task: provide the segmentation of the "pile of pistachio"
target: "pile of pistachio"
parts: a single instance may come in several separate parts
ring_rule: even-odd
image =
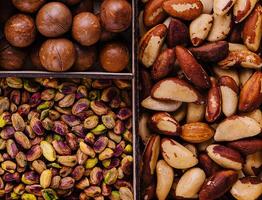
[[[44,200],[67,199],[78,199],[82,200],[91,199],[101,200],[105,199],[118,200],[123,199],[127,200],[133,199],[132,176],[132,121],[130,88],[131,86],[129,82],[121,80],[61,79],[54,79],[38,78],[32,79],[6,78],[0,80],[0,199]]]

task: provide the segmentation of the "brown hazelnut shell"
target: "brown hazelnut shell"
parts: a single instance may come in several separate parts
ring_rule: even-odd
[[[129,2],[125,0],[105,0],[101,5],[100,12],[102,24],[104,28],[108,31],[113,32],[121,32],[125,30],[130,26],[132,18],[132,8]]]
[[[4,39],[3,38],[0,42],[0,66],[2,69],[9,70],[18,70],[22,68],[26,58],[27,54],[27,52],[23,49],[17,48],[12,46]]]
[[[62,3],[58,2],[51,2],[46,4],[39,10],[39,11],[36,17],[36,22],[37,28],[41,34],[47,37],[57,37],[62,35],[69,31],[72,23],[72,16],[71,12],[67,6]]]
[[[8,42],[12,45],[16,47],[26,47],[32,44],[34,41],[36,37],[36,29],[35,24],[33,18],[27,15],[23,14],[17,14],[9,18],[9,19],[6,23],[4,29],[4,34]]]
[[[60,39],[49,39],[42,44],[39,54],[41,63],[46,70],[58,72],[65,71],[69,70],[73,65],[75,61],[76,54],[74,45],[70,40],[62,38],[58,38]]]
[[[43,68],[42,64],[40,60],[40,54],[39,56],[40,49],[42,44],[37,44],[35,45],[31,48],[30,55],[31,62],[33,66],[37,69],[43,69]]]
[[[99,20],[93,13],[87,12],[82,12],[74,17],[73,22],[72,31],[72,35],[74,39],[84,46],[90,46],[96,43],[100,38],[101,32],[101,28]]]
[[[19,10],[26,13],[34,13],[47,1],[43,0],[12,0],[13,5]]]
[[[103,69],[109,72],[120,72],[122,71],[128,66],[129,62],[129,51],[127,47],[123,43],[117,42],[112,42],[108,43],[101,49],[99,58],[100,62],[101,65]]]
[[[85,71],[89,69],[89,68],[93,66],[96,60],[97,55],[96,46],[92,46],[88,47],[83,46],[76,43],[75,44],[76,54],[76,58],[73,69],[71,70],[76,71]]]

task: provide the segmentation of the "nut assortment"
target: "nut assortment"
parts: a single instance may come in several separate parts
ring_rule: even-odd
[[[140,97],[142,108],[139,121],[139,131],[144,149],[141,164],[141,198],[146,200],[155,199],[163,200],[168,199],[198,199],[203,200],[226,199],[251,200],[261,199],[262,193],[262,142],[261,135],[262,114],[261,110],[262,98],[262,61],[261,57],[262,11],[261,2],[255,0],[142,0],[142,9],[139,16],[139,30],[140,38],[138,54],[141,92]]]
[[[3,27],[3,38],[1,38],[0,55],[0,68],[3,70],[22,70],[26,69],[37,70],[44,70],[56,72],[70,71],[95,71],[120,72],[129,70],[129,63],[131,58],[129,46],[122,38],[131,34],[127,32],[131,24],[132,18],[132,9],[130,0],[108,0],[104,1],[84,0],[63,0],[57,1],[35,0],[9,0],[0,5],[1,16],[0,22]],[[105,49],[110,52],[112,57],[104,56]],[[29,61],[23,58],[30,53]],[[115,66],[115,61],[119,60],[119,64]],[[35,49],[32,54],[31,49]]]
[[[132,117],[130,89],[131,85],[128,81],[120,80],[62,79],[52,79],[46,78],[24,79],[11,77],[0,79],[0,199],[46,200],[65,199],[78,199],[83,200],[92,199],[133,200],[132,175],[133,158],[132,153]]]

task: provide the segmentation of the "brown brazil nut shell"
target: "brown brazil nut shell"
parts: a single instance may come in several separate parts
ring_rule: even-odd
[[[172,136],[179,135],[181,131],[181,128],[178,122],[171,116],[168,113],[164,112],[157,112],[159,113],[155,113],[151,118],[150,123],[153,130],[161,134],[168,135]]]
[[[29,13],[33,13],[37,11],[45,2],[47,0],[12,0],[13,5],[19,10],[23,12]]]
[[[199,16],[202,12],[203,8],[203,6],[200,0],[166,0],[168,1],[164,1],[163,5],[162,5],[164,10],[170,15],[184,20],[192,20]]]
[[[151,91],[151,96],[156,99],[161,100],[179,101],[182,102],[197,102],[201,103],[204,101],[198,91],[185,81],[177,78],[166,78],[156,83],[153,87]]]
[[[202,67],[197,61],[189,50],[181,46],[176,46],[176,54],[178,62],[185,75],[188,80],[192,82],[195,86],[205,89],[210,88],[211,84],[210,79],[208,75]]]
[[[213,145],[209,145],[206,150],[210,158],[218,164],[224,168],[238,170],[242,169],[242,164],[244,163],[243,159],[240,154],[235,150],[225,146],[217,144],[211,144]]]
[[[171,20],[168,26],[167,39],[167,43],[168,47],[172,48],[176,46],[177,45],[185,45],[188,43],[189,39],[189,31],[187,26],[181,21],[177,19],[173,18],[171,18]]]
[[[4,30],[4,34],[8,42],[12,45],[16,47],[26,47],[32,44],[34,41],[36,37],[36,28],[35,23],[32,17],[29,16],[24,14],[17,14],[8,19],[8,20],[5,25]]]
[[[251,154],[255,153],[259,151],[262,151],[262,139],[256,138],[252,138],[254,139],[244,139],[231,142],[230,142],[226,145],[229,146],[231,148],[235,149],[243,154]]]
[[[55,37],[60,36],[69,31],[70,28],[72,23],[72,17],[71,12],[68,7],[63,4],[64,3],[56,2],[51,2],[46,4],[41,8],[37,14],[36,18],[36,22],[37,28],[41,34],[47,37]]]
[[[165,11],[163,10],[162,5],[165,0],[150,0],[146,5],[144,9],[143,17],[143,21],[146,26],[148,27],[152,27],[160,23],[165,19],[166,15]]]
[[[143,155],[143,180],[146,187],[152,183],[153,177],[155,173],[155,170],[158,159],[159,154],[160,150],[160,136],[156,135],[152,135],[149,140],[145,148]]]
[[[116,42],[112,42],[105,44],[100,51],[100,55],[99,57],[100,63],[103,69],[110,72],[119,72],[124,70],[128,66],[129,62],[129,51],[127,47],[124,43]]]
[[[212,138],[214,134],[214,132],[212,128],[207,124],[202,122],[192,122],[194,123],[189,123],[182,126],[182,129],[181,138],[186,141],[192,143],[199,143],[204,142]]]
[[[76,59],[74,65],[73,70],[78,71],[85,71],[92,67],[94,65],[97,55],[97,53],[96,46],[92,46],[88,47],[83,46],[76,43],[74,43],[75,48],[76,52]]]
[[[207,176],[208,177],[209,177],[214,174],[218,171],[220,170],[220,166],[215,163],[206,153],[202,153],[198,156],[199,162],[200,167],[204,170]]]
[[[236,199],[241,200],[247,200],[247,199],[251,200],[255,200],[259,198],[261,196],[262,192],[262,180],[258,177],[246,177],[239,179],[233,186],[230,191],[230,192]]]
[[[154,80],[157,80],[166,77],[167,75],[173,71],[174,66],[176,58],[175,54],[175,50],[172,48],[173,49],[166,48],[168,49],[163,50],[159,55],[154,63],[152,68],[151,75]]]
[[[240,92],[239,102],[239,106],[238,107],[240,111],[244,111],[245,112],[254,110],[260,106],[262,102],[262,72],[258,71],[254,73],[244,85]]]
[[[27,53],[24,49],[17,48],[12,46],[4,39],[3,38],[0,42],[0,66],[2,69],[9,70],[16,70],[21,69],[25,61]]]
[[[225,119],[225,120],[220,123],[216,129],[215,135],[214,137],[215,141],[232,141],[249,137],[252,137],[261,133],[261,127],[258,122],[253,119],[249,117],[243,116],[234,115]]]
[[[174,140],[169,138],[163,138],[161,141],[161,150],[162,156],[167,163],[174,168],[179,169],[186,169],[190,168],[194,166],[198,163],[198,160],[194,154],[189,150],[185,147]]]
[[[260,45],[262,34],[262,6],[259,4],[257,4],[257,5],[251,14],[247,19],[244,24],[243,30],[242,32],[242,36],[244,44],[248,47],[249,50],[253,51],[257,51]]]
[[[200,189],[199,198],[201,200],[211,200],[216,199],[224,195],[232,186],[237,180],[238,179],[238,175],[236,171],[230,170],[224,170],[216,173],[208,179],[206,183],[203,185],[201,191]]]
[[[163,24],[159,24],[148,31],[141,39],[139,43],[139,52],[138,57],[140,61],[145,67],[149,67],[153,65],[163,45],[167,32],[167,27]]]
[[[88,12],[82,12],[75,16],[73,20],[72,31],[72,35],[74,39],[78,41],[81,45],[86,46],[90,46],[94,44],[100,39],[101,33],[101,26],[98,17],[92,13]]]
[[[203,62],[217,62],[226,58],[229,52],[229,46],[228,42],[224,41],[220,41],[216,42],[213,42],[205,44],[199,47],[197,47],[189,48],[190,51],[196,58],[197,59]]]
[[[75,56],[76,52],[75,51],[74,44],[70,41],[66,39],[61,38],[59,39],[49,39],[45,41],[41,47],[39,55],[40,55],[40,60],[44,68],[45,68],[49,71],[66,71],[70,69],[74,63],[75,61]]]
[[[108,31],[113,32],[121,32],[125,30],[130,26],[132,18],[132,10],[131,6],[129,2],[125,0],[105,0],[101,5],[100,10],[100,14],[103,27]]]

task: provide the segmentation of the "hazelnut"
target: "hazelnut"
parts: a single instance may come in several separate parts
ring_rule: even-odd
[[[47,37],[55,37],[60,36],[67,32],[70,28],[72,23],[72,17],[71,12],[68,7],[63,4],[64,3],[56,2],[51,2],[46,4],[39,10],[39,11],[36,17],[36,24],[38,29],[41,34]]]
[[[25,61],[26,56],[27,54],[25,53],[27,52],[22,49],[11,46],[5,39],[2,39],[0,42],[0,67],[6,70],[16,70],[21,69]]]
[[[106,71],[113,72],[119,72],[123,70],[128,66],[129,62],[129,53],[128,48],[124,44],[117,42],[112,42],[107,44],[101,49],[100,54],[100,61],[101,65]]]
[[[49,39],[42,44],[44,45],[41,46],[39,54],[41,63],[46,70],[51,71],[58,71],[56,72],[62,71],[66,71],[70,69],[74,63],[75,61],[75,49],[73,43],[67,39],[61,38],[57,39]]]
[[[26,47],[32,44],[34,41],[36,37],[36,29],[35,24],[33,18],[27,15],[21,14],[17,14],[13,16],[6,22],[4,29],[4,33],[6,38],[10,44],[16,47]]]
[[[73,8],[72,12],[74,16],[82,12],[93,12],[94,3],[93,0],[83,0],[74,8]]]
[[[107,31],[114,32],[121,32],[125,30],[130,26],[132,18],[132,10],[131,6],[129,2],[125,0],[105,0],[101,5],[101,9],[100,7],[101,13],[101,18],[102,24]]]
[[[84,12],[75,16],[73,20],[72,33],[73,36],[75,40],[76,40],[82,45],[86,46],[90,46],[96,43],[100,38],[101,32],[101,28],[99,20],[95,15],[89,12]]]
[[[96,47],[94,46],[86,47],[75,43],[76,54],[76,58],[74,66],[73,71],[85,71],[92,67],[95,62],[96,58]]]
[[[12,0],[13,5],[19,10],[23,12],[29,13],[33,13],[37,11],[45,2],[45,0]]]

